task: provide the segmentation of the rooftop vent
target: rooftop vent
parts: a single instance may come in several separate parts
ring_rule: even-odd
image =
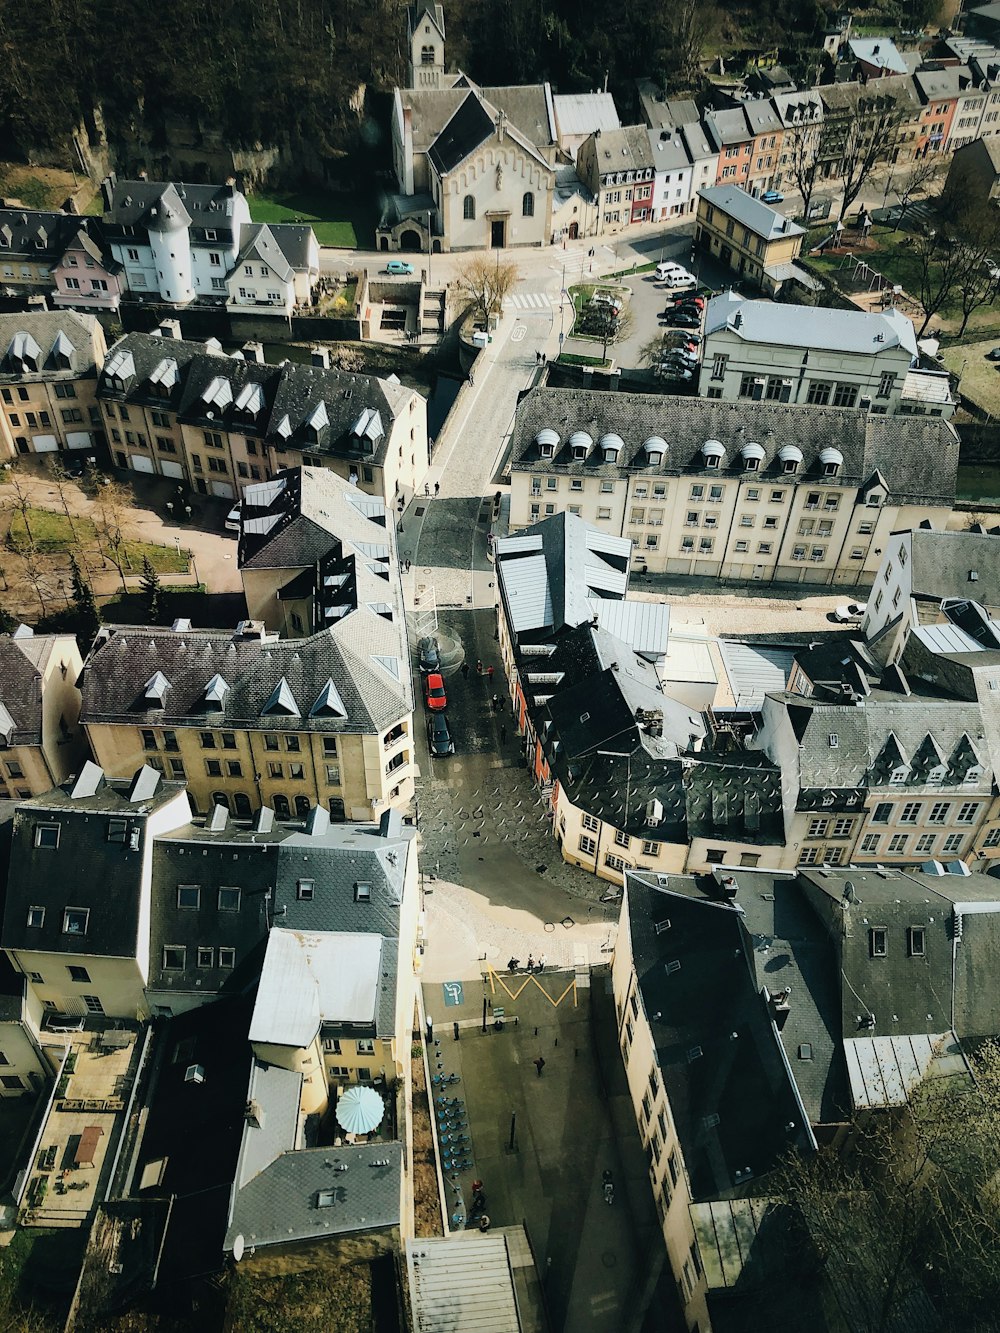
[[[185,1083],[191,1083],[202,1084],[205,1080],[205,1070],[203,1065],[199,1064],[190,1064],[185,1071],[184,1079]]]

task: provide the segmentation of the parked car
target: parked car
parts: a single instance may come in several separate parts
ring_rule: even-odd
[[[242,501],[237,501],[227,514],[224,525],[225,530],[239,533],[241,525],[240,519]]]
[[[658,281],[666,281],[675,274],[683,274],[687,272],[683,265],[672,261],[662,261],[656,265],[655,276]]]
[[[431,713],[427,720],[427,727],[428,747],[431,757],[443,757],[455,754],[455,747],[445,714],[441,712]]]
[[[1000,361],[1000,347],[995,347],[986,354],[988,360],[995,362]]]
[[[440,672],[441,666],[439,645],[436,637],[428,636],[420,639],[418,645],[419,670],[423,674],[428,674],[434,672]]]
[[[783,202],[784,198],[783,194],[779,191],[771,189],[764,192],[761,196],[762,202],[769,205],[779,204]]]
[[[840,623],[846,623],[862,619],[867,611],[867,603],[849,602],[836,607],[833,613],[835,619]]]
[[[677,298],[672,304],[674,308],[694,308],[700,311],[704,310],[706,303],[705,298],[700,295],[689,295]]]
[[[599,307],[603,306],[613,309],[616,314],[621,312],[623,304],[622,298],[616,294],[598,291],[593,294],[590,300],[590,305],[594,307]]]
[[[412,275],[414,271],[412,263],[400,260],[390,260],[387,264],[384,273],[392,275]]]
[[[432,711],[443,711],[447,706],[447,696],[442,675],[436,671],[427,675],[425,682],[425,700],[428,709]]]
[[[694,275],[687,272],[674,275],[668,279],[666,285],[673,290],[696,290],[699,284],[697,279]]]
[[[673,379],[678,379],[686,382],[692,380],[693,376],[693,371],[675,363],[660,363],[657,368],[657,372],[661,377]]]
[[[686,330],[676,329],[669,329],[664,332],[664,339],[669,341],[676,345],[683,346],[693,349],[701,345],[702,339],[700,334]]]
[[[692,312],[672,309],[666,309],[661,317],[672,327],[691,329],[699,329],[701,324],[700,316]]]

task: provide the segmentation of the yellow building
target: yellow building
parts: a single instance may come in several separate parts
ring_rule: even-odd
[[[360,644],[350,631],[351,617],[304,640],[280,640],[259,622],[243,621],[235,632],[192,629],[186,621],[169,630],[129,627],[103,630],[83,668],[81,720],[96,759],[109,774],[120,777],[146,762],[172,780],[185,782],[194,808],[204,813],[219,805],[248,820],[260,806],[271,806],[279,820],[304,819],[318,803],[336,820],[369,820],[387,805],[406,806],[413,795],[412,690],[408,657],[399,650],[398,628],[371,612],[373,626]]]
[[[129,334],[112,347],[99,388],[110,450],[118,467],[180,479],[199,493],[227,499],[240,498],[246,484],[268,480],[281,469],[303,463],[328,469],[392,506],[421,488],[428,468],[426,401],[416,392],[391,381],[286,361],[279,366],[225,356],[220,347],[150,334]]]
[[[98,378],[107,351],[103,328],[93,315],[59,311],[0,315],[0,454],[10,456],[91,450],[103,440],[103,424],[97,401]]]
[[[943,418],[881,417],[854,409],[749,401],[727,401],[540,387],[523,396],[516,410],[511,449],[511,531],[564,511],[579,516],[610,536],[631,538],[634,568],[651,572],[749,582],[823,583],[847,587],[871,585],[891,532],[899,528],[944,527],[954,502],[958,460],[957,434]]]
[[[719,185],[700,191],[696,219],[695,244],[736,273],[771,294],[775,294],[792,275],[793,265],[801,250],[805,229],[736,185]]]
[[[0,636],[0,799],[23,799],[46,792],[76,772],[86,753],[86,739],[79,725],[80,695],[77,683],[83,661],[74,635],[36,635],[24,624],[11,635]]]

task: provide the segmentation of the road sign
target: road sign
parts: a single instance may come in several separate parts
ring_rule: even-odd
[[[464,1001],[463,984],[459,981],[442,983],[445,1005],[450,1007],[462,1005]]]

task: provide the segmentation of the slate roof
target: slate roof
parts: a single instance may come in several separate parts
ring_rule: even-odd
[[[97,765],[87,764],[80,776],[94,794],[73,796],[73,781],[18,804],[13,828],[8,891],[2,931],[3,947],[62,954],[136,957],[144,914],[140,898],[149,817],[184,792],[183,784],[165,783],[153,769],[142,770],[150,795],[145,799],[129,801],[130,781],[105,780]],[[64,909],[84,909],[90,912],[85,931],[75,933],[64,930]],[[38,826],[58,826],[58,847],[36,846]],[[28,910],[32,905],[45,909],[42,926],[29,925]],[[189,812],[185,797],[178,822]]]
[[[739,915],[729,906],[694,899],[658,886],[655,875],[627,875],[628,921],[640,997],[654,1039],[657,1061],[681,1147],[694,1201],[726,1194],[745,1179],[767,1172],[791,1146],[806,1147],[812,1139],[766,1005],[748,963],[746,938]]]
[[[912,77],[924,101],[929,102],[953,99],[971,84],[971,76],[967,67],[959,66],[948,66],[937,70],[927,69],[918,70]]]
[[[215,834],[207,823],[201,826],[188,825],[157,839],[153,848],[149,986],[157,991],[194,992],[202,996],[242,992],[259,976],[268,926],[268,894],[272,891],[277,869],[278,839],[231,826]],[[163,948],[168,945],[185,948],[185,968],[168,970],[163,967]],[[178,886],[197,886],[200,892],[197,909],[179,906]],[[239,889],[239,907],[235,910],[220,906],[220,888]],[[220,948],[235,949],[235,966],[220,967]],[[199,967],[198,947],[211,949],[212,966]]]
[[[334,627],[302,639],[282,640],[211,630],[165,630],[143,627],[115,627],[94,646],[81,675],[82,722],[115,722],[136,725],[214,727],[236,726],[259,730],[302,730],[364,734],[382,731],[412,710],[412,686],[405,644],[405,628],[361,607]],[[147,684],[157,671],[165,676],[169,687],[162,705],[146,696]],[[219,707],[205,700],[207,685],[217,673],[229,686]],[[322,707],[321,695],[332,679],[346,714]],[[285,704],[276,702],[279,692],[290,698],[298,713],[289,713]]]
[[[723,147],[746,142],[753,139],[754,133],[748,122],[744,107],[738,107],[713,110],[706,113],[703,119],[703,124],[711,142],[717,151]]]
[[[268,228],[275,243],[290,267],[297,272],[306,272],[318,264],[318,248],[313,228],[309,225],[286,223],[270,223]]]
[[[725,328],[745,342],[828,350],[876,357],[883,352],[897,346],[904,348],[915,360],[918,356],[913,322],[900,311],[892,309],[880,313],[778,304],[766,301],[741,299],[730,291],[709,300],[705,318],[706,336]]]
[[[242,1235],[248,1248],[392,1229],[400,1224],[400,1194],[402,1175],[402,1144],[394,1142],[377,1142],[370,1144],[284,1151],[234,1195],[224,1249],[231,1251],[236,1235]],[[328,1205],[320,1199],[333,1194]]]
[[[730,185],[718,185],[700,191],[700,199],[730,217],[766,241],[804,235],[805,229],[739,187]]]
[[[482,144],[492,137],[495,129],[494,123],[477,95],[470,91],[436,137],[429,150],[429,157],[440,174],[445,174],[452,170]]]
[[[537,144],[546,145],[551,142],[547,104],[544,98],[544,122],[536,116],[536,122],[527,132],[519,126],[527,114],[530,126],[531,110],[526,101],[534,91],[532,87],[482,90],[464,78],[456,88],[466,85],[468,90],[454,112],[434,137],[428,151],[428,157],[440,175],[448,174],[497,133],[497,122],[501,112],[507,117],[505,132],[531,157],[549,166],[538,150]],[[490,100],[489,93],[497,94],[497,104]]]
[[[136,229],[168,230],[190,227],[192,241],[217,245],[231,243],[234,202],[240,192],[228,185],[178,183],[135,180],[116,180],[112,188],[111,206],[104,211],[104,223],[107,234],[117,240],[136,235]],[[209,242],[204,235],[206,230],[216,231],[216,238]]]
[[[651,152],[656,170],[669,172],[690,167],[691,161],[685,141],[679,129],[651,129],[647,131]]]
[[[99,396],[110,400],[142,403],[154,408],[165,406],[179,414],[181,421],[207,429],[225,429],[267,440],[275,450],[280,465],[282,450],[304,450],[312,454],[329,454],[379,466],[384,462],[394,421],[412,397],[413,392],[386,380],[289,362],[279,366],[264,365],[209,350],[203,344],[133,332],[118,341],[109,352],[99,387]],[[167,358],[177,363],[177,383],[166,395],[150,382],[150,375]],[[241,391],[246,385],[259,385],[264,406],[254,417],[237,407]],[[228,381],[231,401],[223,408],[205,401],[203,394],[219,376]],[[383,434],[356,435],[354,429],[367,408],[378,412]],[[116,360],[130,355],[135,368],[120,390],[108,375]],[[314,430],[307,422],[320,406],[327,422]]]
[[[975,600],[990,608],[1000,608],[1000,537],[985,533],[915,529],[910,534],[910,581],[913,596],[919,600],[941,601],[947,598],[966,598],[974,595]],[[975,580],[969,579],[972,571],[978,576]]]
[[[293,267],[288,261],[275,235],[267,224],[255,224],[241,229],[240,247],[232,277],[242,272],[239,266],[254,258],[268,265],[280,280],[286,282],[291,281],[293,277]]]
[[[407,855],[416,854],[411,845],[416,832],[411,826],[393,826],[384,837],[378,825],[352,824],[332,825],[318,838],[299,832],[291,833],[280,845],[274,893],[274,916],[288,930],[309,931],[370,932],[390,937],[398,935]],[[298,897],[298,884],[301,879],[313,880],[313,898],[309,900]],[[355,886],[360,881],[370,885],[369,901],[355,901]]]
[[[0,314],[0,383],[28,383],[66,379],[94,378],[98,369],[95,361],[94,338],[97,323],[96,316],[68,311],[32,312]],[[37,369],[32,371],[18,354],[24,345],[18,341],[18,335],[26,335],[37,348]],[[68,357],[56,356],[57,352],[68,343]]]
[[[42,741],[43,720],[42,709],[42,680],[46,660],[58,638],[50,634],[17,639],[9,635],[1,635],[0,640],[0,750],[22,745],[40,745]]]
[[[530,390],[517,404],[512,434],[511,463],[512,471],[580,475],[619,480],[640,469],[658,475],[675,476],[709,472],[718,479],[743,470],[739,451],[747,441],[759,442],[766,453],[758,475],[790,478],[782,473],[779,453],[784,444],[795,443],[804,455],[796,477],[801,482],[815,482],[822,476],[821,451],[834,444],[844,457],[836,484],[863,487],[880,472],[894,501],[937,502],[950,507],[954,500],[958,460],[957,435],[944,419],[871,416],[864,410],[741,401],[733,402],[686,397],[539,387]],[[615,433],[625,442],[617,463],[603,462],[603,452],[595,446],[582,463],[572,460],[569,437],[582,430],[596,443],[604,434]],[[720,469],[706,469],[700,449],[707,440],[719,440],[727,452]],[[652,437],[668,443],[662,464],[649,468],[643,444]],[[536,439],[542,429],[552,429],[558,438],[553,458],[542,458]]]
[[[0,259],[25,260],[35,264],[42,262],[54,267],[68,250],[83,246],[109,271],[120,271],[121,266],[116,264],[106,249],[100,220],[62,212],[0,207],[0,238],[7,243],[0,247]]]
[[[262,569],[296,568],[316,563],[342,542],[373,561],[383,558],[372,554],[373,550],[384,550],[386,563],[394,547],[392,523],[387,523],[384,500],[359,491],[328,469],[304,467],[283,469],[271,481],[244,487],[239,554],[239,568]]]
[[[598,172],[602,178],[629,171],[645,171],[656,166],[649,139],[647,127],[643,125],[632,125],[601,132],[595,143],[594,161]]]

